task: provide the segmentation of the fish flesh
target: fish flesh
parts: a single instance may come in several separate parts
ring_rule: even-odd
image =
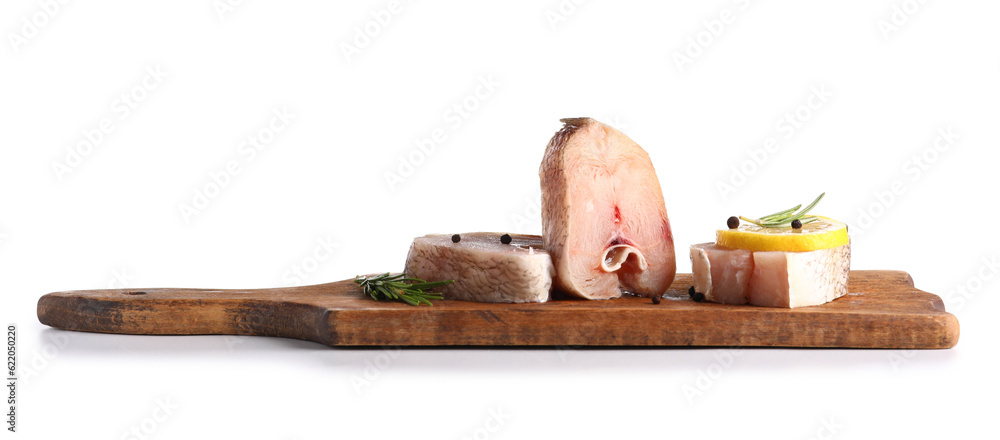
[[[695,291],[703,293],[708,301],[730,304],[749,304],[772,307],[792,308],[824,304],[847,294],[850,268],[850,243],[832,248],[803,252],[763,251],[753,251],[723,247],[711,242],[691,246],[692,271]]]
[[[535,235],[509,234],[511,240],[509,244],[503,244],[500,233],[477,232],[459,234],[461,241],[453,242],[452,235],[428,235],[414,239],[408,254],[404,271],[408,276],[431,281],[455,280],[455,282],[438,289],[444,299],[499,303],[545,302],[549,299],[555,271],[550,255],[544,250],[542,237]]]
[[[823,304],[847,294],[850,262],[850,243],[839,247],[805,252],[754,251],[754,268],[750,286],[750,303],[754,305],[791,308]]]
[[[548,143],[539,172],[542,196],[542,219],[544,247],[551,257],[556,270],[555,284],[559,290],[587,299],[609,299],[621,296],[623,290],[636,295],[651,296],[664,294],[674,279],[676,267],[673,237],[659,181],[647,152],[619,130],[590,118],[561,119],[564,125]]]
[[[753,261],[753,252],[741,249],[732,249],[719,246],[714,243],[706,243],[691,246],[691,254],[694,290],[702,293],[708,301],[725,304],[745,304],[749,302],[749,290],[751,277],[754,268]]]

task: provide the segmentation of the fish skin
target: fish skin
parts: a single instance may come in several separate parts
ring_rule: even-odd
[[[442,235],[433,234],[415,238],[411,245],[404,270],[408,276],[431,281],[452,280],[456,282],[435,290],[442,293],[444,299],[497,303],[546,302],[549,298],[555,271],[549,254],[542,249],[542,237],[535,235],[510,234],[512,240],[510,244],[501,244],[501,233],[477,232],[460,234],[461,240],[457,243],[452,243],[452,234]]]
[[[676,257],[674,252],[673,237],[659,181],[646,151],[620,131],[590,118],[561,119],[564,125],[548,143],[539,171],[542,196],[542,220],[544,247],[548,250],[556,269],[555,285],[559,290],[587,299],[609,299],[621,296],[623,290],[642,296],[662,295],[668,289],[676,274]],[[617,271],[607,272],[601,269],[606,250],[617,245],[632,246],[642,254],[648,264],[645,270],[639,269],[638,256],[632,255]]]

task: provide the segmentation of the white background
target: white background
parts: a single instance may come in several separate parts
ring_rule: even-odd
[[[208,2],[86,2],[44,7],[34,1],[4,1],[0,16],[0,286],[3,322],[20,326],[19,438],[142,438],[209,438],[471,438],[750,437],[783,438],[963,438],[995,429],[997,303],[996,174],[1000,85],[1000,4],[985,1],[905,3],[901,0],[830,2],[761,1],[651,2],[402,2],[397,13],[383,12],[388,2],[245,2],[231,9]],[[363,273],[401,269],[411,238],[428,233],[483,231],[539,232],[537,168],[545,145],[563,117],[592,116],[622,129],[649,152],[659,175],[676,239],[679,272],[690,272],[687,246],[709,240],[730,214],[759,215],[828,194],[816,212],[850,222],[854,243],[853,268],[908,270],[920,289],[940,294],[962,325],[958,347],[939,351],[749,349],[575,350],[571,349],[343,350],[303,341],[224,336],[148,337],[62,332],[38,324],[34,309],[39,296],[52,291],[114,287],[254,288],[341,280]],[[252,159],[240,143],[267,128],[276,110],[295,115]],[[212,177],[233,160],[241,171],[215,192]],[[445,138],[426,155],[414,145],[437,130]],[[107,117],[110,128],[91,149],[82,143]],[[212,195],[195,216],[181,214],[205,190]],[[323,242],[334,251],[322,262],[308,261]],[[960,137],[935,151],[939,129]],[[807,109],[814,89],[833,95]],[[122,94],[143,98],[125,114]],[[304,265],[313,270],[296,280],[289,272]],[[761,153],[767,139],[775,139],[777,151]],[[780,120],[798,113],[797,129]],[[398,173],[402,182],[387,183],[386,173]]]

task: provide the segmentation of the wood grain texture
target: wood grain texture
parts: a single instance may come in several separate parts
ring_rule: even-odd
[[[653,304],[649,298],[627,297],[607,301],[557,300],[539,304],[495,304],[441,300],[432,307],[415,307],[395,302],[376,302],[363,295],[359,287],[350,280],[312,286],[249,290],[164,289],[120,289],[54,292],[39,298],[37,313],[41,323],[61,329],[95,332],[158,335],[224,334],[284,337],[308,340],[332,346],[400,345],[405,346],[565,346],[731,346],[878,348],[949,348],[958,343],[959,321],[947,312],[939,296],[915,289],[910,275],[899,271],[851,271],[849,287],[850,294],[825,305],[792,309],[698,303],[689,300],[686,291],[691,284],[691,274],[679,274],[661,304]]]

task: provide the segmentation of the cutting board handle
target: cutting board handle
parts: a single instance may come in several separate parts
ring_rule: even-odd
[[[222,290],[171,288],[82,290],[49,293],[39,299],[37,307],[38,320],[43,324],[62,329],[93,332],[154,335],[178,335],[215,334],[269,336],[302,339],[332,345],[329,312],[339,302],[360,295],[360,289],[350,279],[338,282],[308,286],[244,290],[234,289]]]

